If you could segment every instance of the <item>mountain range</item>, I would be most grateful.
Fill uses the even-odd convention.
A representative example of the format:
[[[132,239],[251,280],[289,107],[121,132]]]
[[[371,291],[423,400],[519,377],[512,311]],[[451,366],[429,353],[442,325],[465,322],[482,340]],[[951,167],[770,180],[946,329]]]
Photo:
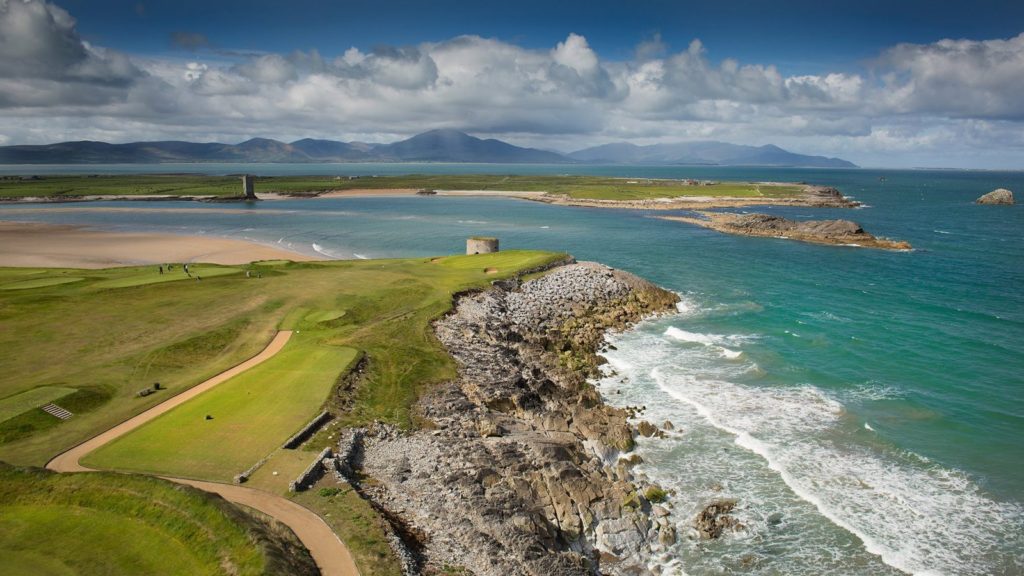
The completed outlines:
[[[737,145],[711,141],[639,146],[628,143],[607,144],[566,154],[517,146],[495,139],[480,139],[455,130],[438,129],[426,132],[398,142],[378,144],[311,139],[303,139],[288,143],[266,138],[256,138],[237,144],[160,141],[114,144],[92,141],[65,142],[45,145],[16,145],[0,147],[0,164],[53,164],[215,162],[239,163],[410,162],[522,163],[604,163],[629,164],[733,165],[824,167],[855,167],[852,163],[840,159],[795,154],[772,145],[758,147]]]

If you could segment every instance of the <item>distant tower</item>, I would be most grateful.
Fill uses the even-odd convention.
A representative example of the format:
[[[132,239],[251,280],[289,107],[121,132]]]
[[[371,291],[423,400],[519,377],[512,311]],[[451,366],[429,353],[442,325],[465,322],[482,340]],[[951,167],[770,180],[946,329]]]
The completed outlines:
[[[472,237],[467,240],[467,245],[466,252],[468,255],[479,254],[494,253],[499,251],[499,239],[492,237]]]
[[[246,199],[256,199],[254,188],[254,177],[251,175],[245,175],[241,176],[243,188],[243,192]]]

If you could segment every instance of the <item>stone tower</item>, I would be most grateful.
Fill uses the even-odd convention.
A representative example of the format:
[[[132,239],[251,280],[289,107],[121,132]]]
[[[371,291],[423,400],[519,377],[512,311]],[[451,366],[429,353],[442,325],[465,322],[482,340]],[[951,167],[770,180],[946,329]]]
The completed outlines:
[[[477,254],[494,253],[499,251],[499,239],[492,237],[472,237],[467,240],[466,254],[470,255]]]
[[[250,175],[244,175],[240,178],[242,179],[243,191],[244,197],[247,199],[256,199],[254,188],[254,176]]]

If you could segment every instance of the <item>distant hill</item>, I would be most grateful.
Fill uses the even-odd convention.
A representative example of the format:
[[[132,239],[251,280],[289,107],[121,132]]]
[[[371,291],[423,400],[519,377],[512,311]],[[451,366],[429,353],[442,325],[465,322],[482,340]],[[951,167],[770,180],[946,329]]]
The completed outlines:
[[[565,163],[573,161],[560,154],[536,149],[519,147],[494,139],[480,139],[455,130],[432,130],[402,141],[386,144],[349,143],[329,140],[304,139],[289,143],[263,138],[255,138],[236,145],[217,143],[197,143],[174,141],[137,142],[121,144],[89,141],[66,142],[46,145],[20,145],[0,147],[0,164],[67,164],[122,163],[213,162],[282,162],[295,163],[364,161],[405,162],[530,163]]]
[[[214,162],[245,163],[268,162],[295,163],[339,162],[454,162],[477,163],[587,163],[841,167],[856,167],[851,163],[841,159],[795,154],[772,145],[756,147],[714,142],[697,142],[640,146],[627,143],[616,143],[585,149],[565,155],[539,149],[519,147],[499,140],[477,138],[456,130],[430,130],[405,140],[387,144],[372,144],[306,138],[289,143],[264,138],[254,138],[239,144],[201,143],[178,141],[137,142],[120,144],[90,141],[65,142],[45,145],[17,145],[0,147],[0,164],[56,164]]]
[[[391,159],[402,161],[443,161],[489,163],[563,163],[570,161],[564,156],[556,153],[530,148],[523,148],[493,139],[483,140],[455,130],[432,130],[402,141],[391,144],[377,146],[372,150],[375,154]]]
[[[766,145],[758,147],[712,141],[693,142],[640,146],[628,143],[615,143],[584,149],[568,154],[569,158],[579,161],[593,163],[703,165],[823,167],[857,167],[852,163],[841,159],[792,153],[773,145]]]

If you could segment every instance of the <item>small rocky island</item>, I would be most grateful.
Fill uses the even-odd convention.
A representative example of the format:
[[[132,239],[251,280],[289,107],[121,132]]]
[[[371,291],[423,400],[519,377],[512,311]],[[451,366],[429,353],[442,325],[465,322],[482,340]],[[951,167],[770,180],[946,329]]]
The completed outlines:
[[[749,214],[718,213],[699,211],[700,217],[661,217],[666,220],[686,222],[726,233],[741,235],[790,239],[820,244],[843,245],[892,250],[909,250],[913,247],[907,242],[877,237],[867,232],[857,223],[847,220],[826,220],[794,221],[778,216],[757,213]]]
[[[1013,194],[1009,189],[1000,188],[983,195],[976,200],[976,204],[995,205],[1011,205],[1015,204],[1015,200]]]

